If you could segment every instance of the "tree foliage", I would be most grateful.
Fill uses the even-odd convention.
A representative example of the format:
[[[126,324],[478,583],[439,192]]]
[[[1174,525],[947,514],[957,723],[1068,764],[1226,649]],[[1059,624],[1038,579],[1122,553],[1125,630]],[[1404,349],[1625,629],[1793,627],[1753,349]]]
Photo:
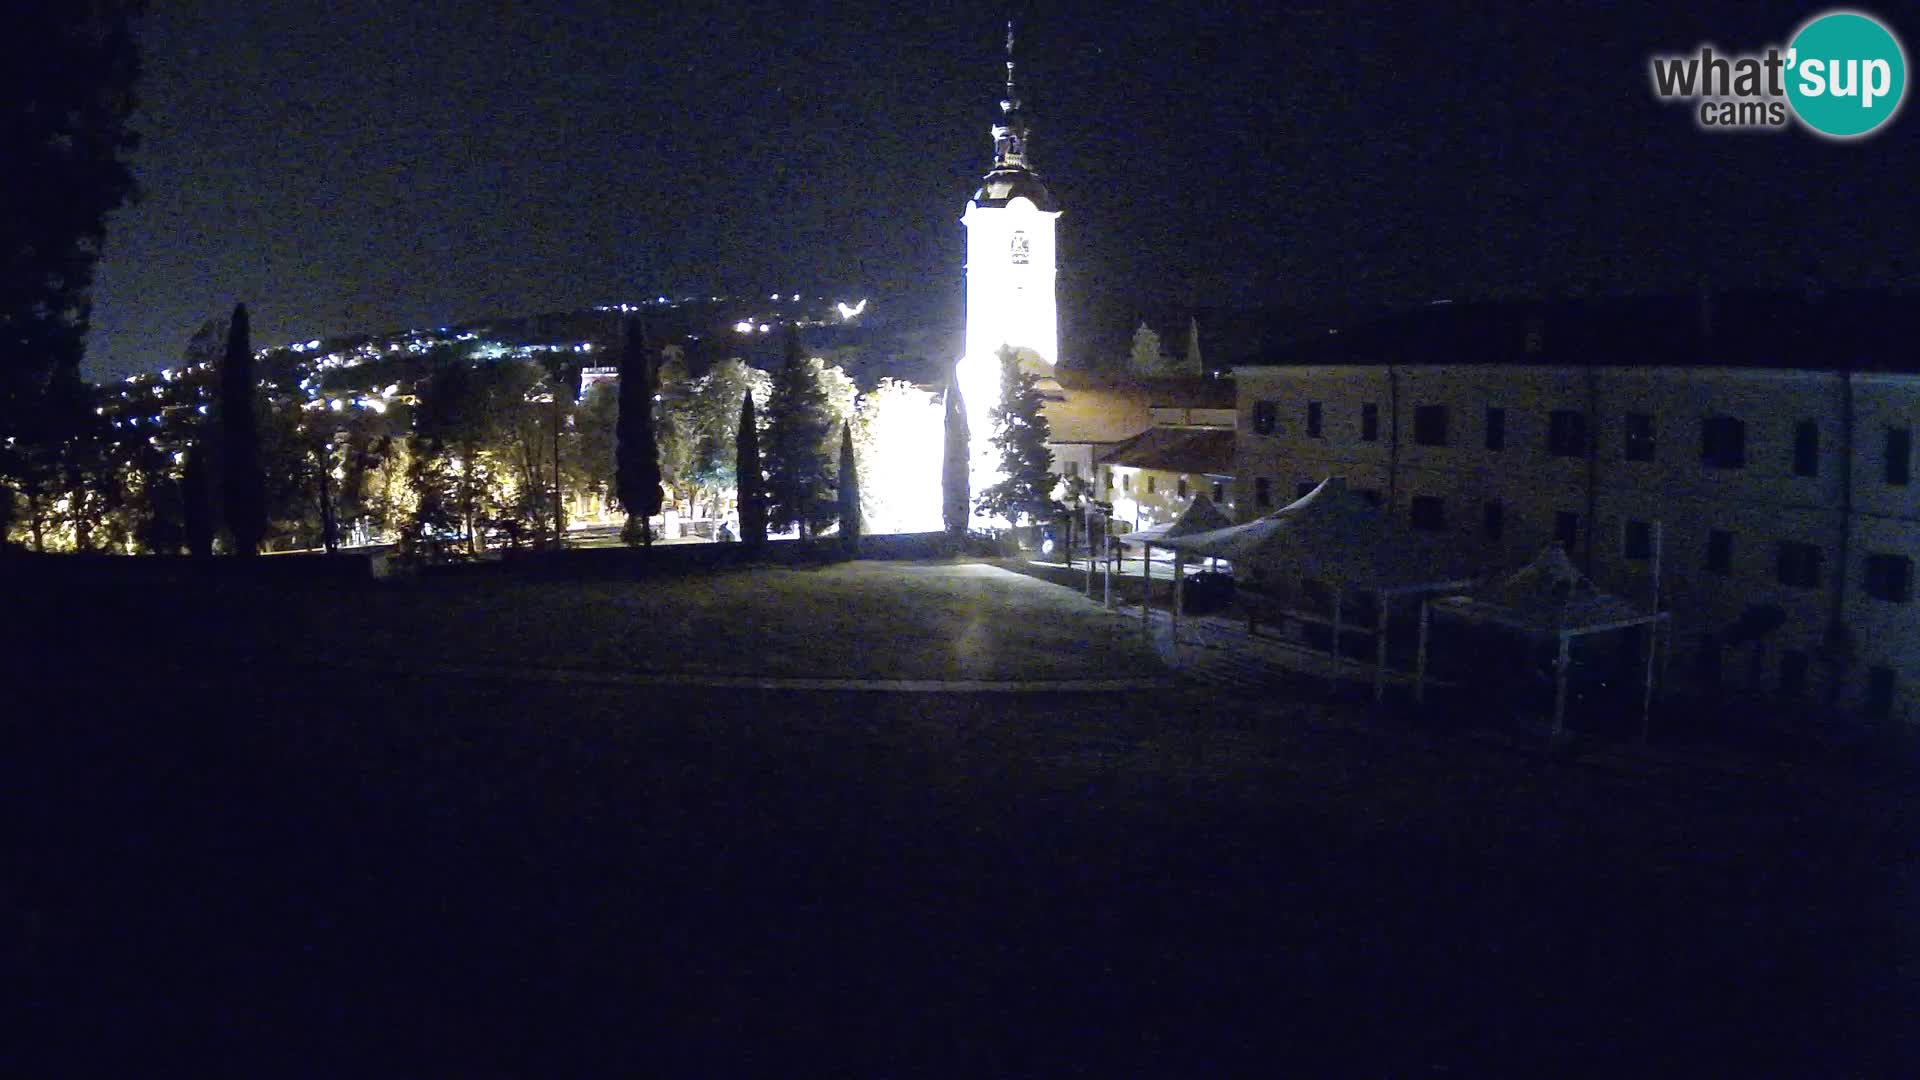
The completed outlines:
[[[836,480],[836,496],[839,534],[846,551],[851,554],[857,551],[858,538],[862,532],[860,488],[851,425],[843,422],[841,443]]]
[[[1004,346],[1000,351],[1002,397],[990,414],[995,428],[989,442],[1000,452],[1002,480],[982,491],[975,504],[981,512],[1000,516],[1015,524],[1050,519],[1063,511],[1052,495],[1060,479],[1052,472],[1053,456],[1047,445],[1051,438],[1050,426],[1042,410],[1044,401],[1038,389],[1038,376],[1022,369],[1016,352]]]
[[[638,318],[627,320],[620,366],[618,421],[616,431],[616,466],[615,489],[627,518],[627,527],[634,535],[623,534],[628,540],[650,545],[653,539],[648,519],[660,512],[663,502],[659,456],[654,427],[654,360],[648,353],[644,326]]]
[[[222,510],[233,553],[242,556],[256,555],[267,529],[267,510],[258,415],[258,399],[248,316],[245,304],[237,304],[230,320],[225,351],[220,370],[220,422],[221,430]]]
[[[741,540],[751,545],[763,545],[767,537],[767,514],[765,485],[759,449],[759,426],[755,415],[754,398],[750,391],[742,394],[737,430],[736,459],[737,497]]]
[[[1173,363],[1165,354],[1160,335],[1142,321],[1134,333],[1128,363],[1128,372],[1134,376],[1152,378],[1173,375]]]
[[[950,368],[944,399],[944,450],[942,466],[942,520],[950,533],[965,534],[970,518],[970,434],[956,367]]]
[[[832,414],[826,388],[822,386],[818,366],[807,362],[796,327],[788,325],[784,362],[775,376],[769,401],[765,454],[769,496],[769,523],[780,530],[796,526],[803,537],[815,535],[831,521],[836,510],[827,494]]]

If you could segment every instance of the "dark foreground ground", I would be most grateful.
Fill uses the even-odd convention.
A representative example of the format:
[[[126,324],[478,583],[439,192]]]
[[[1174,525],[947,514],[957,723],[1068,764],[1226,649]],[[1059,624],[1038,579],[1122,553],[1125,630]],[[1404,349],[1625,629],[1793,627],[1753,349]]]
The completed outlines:
[[[1648,777],[1515,754],[1315,705],[1222,701],[1197,691],[993,694],[762,691],[583,683],[526,670],[459,679],[300,666],[291,642],[227,665],[206,636],[253,619],[240,606],[350,603],[306,593],[294,598],[100,598],[85,617],[44,598],[14,608],[39,619],[151,616],[167,635],[166,659],[121,631],[62,631],[58,650],[9,650],[9,707],[0,723],[0,982],[9,1001],[0,1070],[9,1075],[563,1075],[583,1073],[920,1075],[1911,1075],[1916,1062],[1914,811],[1900,788],[1684,774]],[[427,628],[448,597],[420,591],[410,605]],[[1025,603],[1018,591],[994,594],[1013,627]]]

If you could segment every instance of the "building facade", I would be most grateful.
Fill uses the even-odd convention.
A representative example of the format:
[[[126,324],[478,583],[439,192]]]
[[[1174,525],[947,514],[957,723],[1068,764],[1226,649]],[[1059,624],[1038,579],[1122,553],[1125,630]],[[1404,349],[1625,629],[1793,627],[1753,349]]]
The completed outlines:
[[[1674,615],[1674,674],[1882,716],[1913,717],[1920,694],[1920,611],[1913,599],[1913,556],[1920,543],[1920,492],[1913,483],[1913,421],[1920,416],[1920,374],[1900,297],[1754,297],[1547,308],[1513,305],[1424,312],[1296,347],[1273,364],[1237,368],[1237,513],[1244,520],[1272,511],[1333,474],[1414,526],[1445,537],[1489,571],[1519,566],[1557,540],[1600,586],[1646,605],[1658,601]]]

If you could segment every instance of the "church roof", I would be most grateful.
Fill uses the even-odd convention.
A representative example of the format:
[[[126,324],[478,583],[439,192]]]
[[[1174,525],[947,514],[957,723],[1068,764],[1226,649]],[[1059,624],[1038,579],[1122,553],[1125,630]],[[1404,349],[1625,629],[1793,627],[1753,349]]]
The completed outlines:
[[[1232,476],[1235,431],[1228,429],[1179,429],[1154,427],[1115,447],[1099,458],[1099,463],[1177,473]]]
[[[1028,170],[1020,168],[996,168],[983,179],[982,185],[975,193],[972,200],[975,205],[990,207],[1004,207],[1014,198],[1025,197],[1043,212],[1057,212],[1059,208],[1051,193],[1037,175]]]

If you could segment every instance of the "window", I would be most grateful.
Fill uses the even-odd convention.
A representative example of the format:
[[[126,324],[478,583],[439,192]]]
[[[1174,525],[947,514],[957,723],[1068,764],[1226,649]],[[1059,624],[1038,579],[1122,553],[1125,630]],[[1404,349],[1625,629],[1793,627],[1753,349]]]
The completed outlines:
[[[1625,418],[1624,458],[1628,461],[1649,462],[1655,460],[1655,434],[1653,418],[1650,414],[1628,413]]]
[[[1065,477],[1070,479],[1079,477],[1079,462],[1072,460],[1064,462]]]
[[[1886,429],[1885,448],[1885,482],[1890,485],[1904,486],[1908,484],[1910,475],[1911,439],[1910,427],[1890,427]]]
[[[1820,549],[1812,544],[1793,541],[1782,541],[1778,543],[1777,580],[1782,585],[1801,588],[1815,588],[1819,586]]]
[[[1296,483],[1296,499],[1304,497],[1315,489],[1318,485],[1316,481],[1310,480],[1304,480]]]
[[[1554,537],[1564,550],[1570,553],[1576,550],[1578,543],[1580,515],[1573,512],[1560,511],[1555,513]]]
[[[1146,478],[1146,490],[1148,494],[1153,494],[1157,492],[1157,477],[1149,474]]]
[[[1629,520],[1624,523],[1622,552],[1624,559],[1642,561],[1650,559],[1652,552],[1651,526],[1645,521]]]
[[[1121,477],[1121,488],[1124,493],[1131,493],[1131,474],[1123,474]]]
[[[1323,438],[1322,420],[1323,416],[1322,402],[1309,402],[1307,406],[1307,436],[1314,438]]]
[[[1114,475],[1111,467],[1107,467],[1104,471],[1104,490],[1109,494],[1113,491],[1114,485]]]
[[[1504,531],[1504,505],[1499,501],[1487,501],[1483,508],[1483,535],[1489,541],[1498,541],[1502,539]]]
[[[1377,441],[1379,434],[1379,411],[1376,403],[1363,403],[1361,410],[1361,440],[1369,442]]]
[[[1256,434],[1265,436],[1275,434],[1277,418],[1277,406],[1274,401],[1255,401],[1253,412],[1253,429]]]
[[[1270,478],[1260,477],[1255,479],[1255,504],[1261,508],[1267,508],[1271,506]]]
[[[1177,480],[1177,493],[1178,497],[1183,498],[1187,497],[1189,493],[1189,481],[1184,475]]]
[[[1794,475],[1804,477],[1818,476],[1819,432],[1817,425],[1811,421],[1801,421],[1795,426],[1793,468]]]
[[[1896,554],[1868,553],[1865,562],[1864,590],[1869,596],[1886,602],[1899,603],[1909,602],[1911,595],[1912,564],[1908,557]]]
[[[1719,416],[1706,418],[1702,421],[1702,462],[1710,467],[1729,469],[1745,467],[1745,424],[1739,418]]]
[[[1585,413],[1573,410],[1552,410],[1549,418],[1548,453],[1554,456],[1571,457],[1585,457],[1587,446]]]
[[[1505,439],[1505,422],[1506,410],[1502,407],[1487,407],[1485,415],[1485,448],[1490,451],[1499,451],[1504,449]]]
[[[1217,504],[1226,502],[1225,493],[1225,485],[1221,482],[1215,482],[1212,486],[1212,499]]]
[[[1733,535],[1729,532],[1717,529],[1709,530],[1705,566],[1706,572],[1724,576],[1731,575]]]
[[[1418,406],[1414,411],[1414,440],[1418,445],[1443,447],[1447,445],[1448,410],[1446,405]]]
[[[1779,690],[1782,695],[1796,697],[1804,696],[1807,690],[1809,669],[1809,656],[1806,651],[1798,649],[1786,649],[1781,653]]]
[[[1445,529],[1445,505],[1443,497],[1426,495],[1414,495],[1411,500],[1411,523],[1414,528],[1429,531],[1440,531]]]
[[[1895,682],[1893,669],[1886,667],[1872,667],[1869,672],[1866,706],[1867,714],[1876,717],[1887,717],[1893,713]]]

